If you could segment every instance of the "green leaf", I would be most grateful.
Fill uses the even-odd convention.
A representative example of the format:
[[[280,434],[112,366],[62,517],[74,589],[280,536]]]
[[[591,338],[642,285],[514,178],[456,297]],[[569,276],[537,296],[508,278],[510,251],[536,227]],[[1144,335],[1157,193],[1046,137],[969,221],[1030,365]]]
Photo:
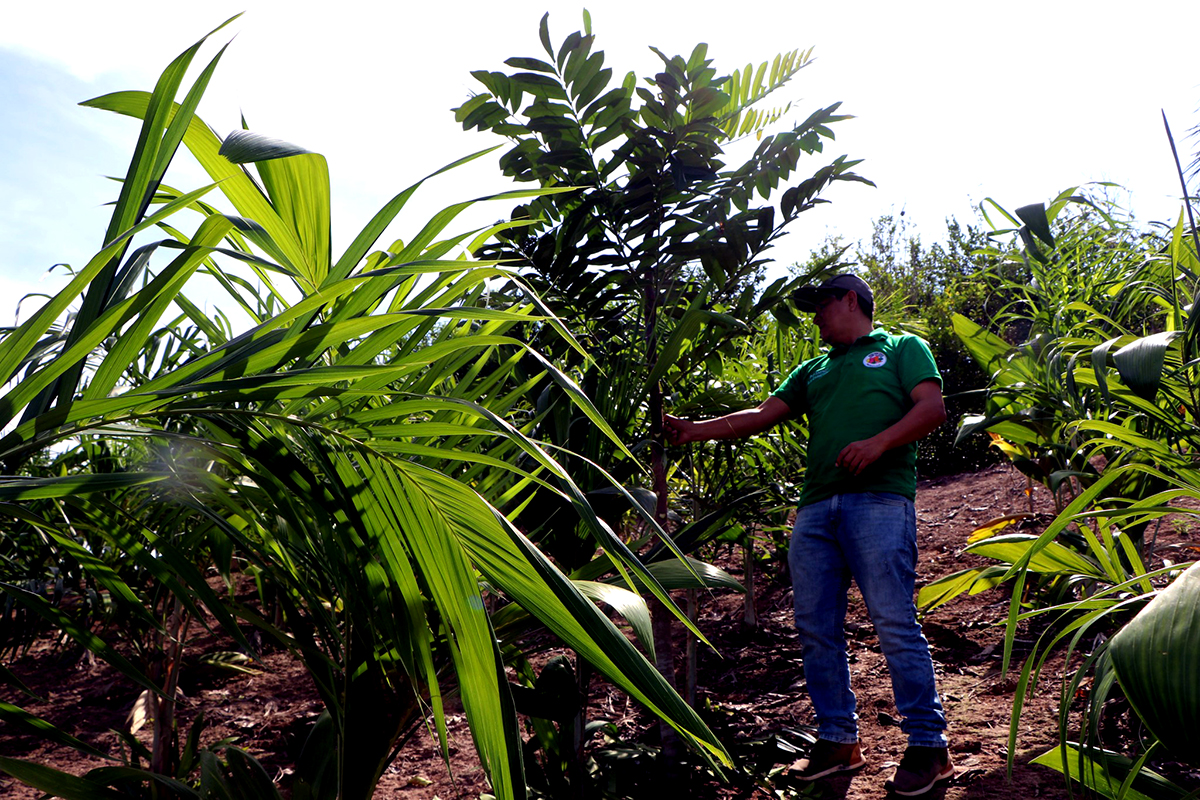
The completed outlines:
[[[1027,534],[1009,534],[989,537],[966,547],[967,552],[996,559],[1009,564],[1015,564],[1028,554],[1033,553],[1026,564],[1031,572],[1046,574],[1080,575],[1101,579],[1108,577],[1097,565],[1077,552],[1054,541],[1040,542],[1039,537]]]
[[[212,250],[231,230],[233,224],[222,216],[209,216],[203,222],[184,251],[145,287],[134,295],[118,320],[111,324],[104,324],[99,332],[110,329],[122,331],[115,344],[95,371],[87,388],[83,395],[84,399],[95,399],[109,395],[121,377],[130,367],[168,308],[176,299],[183,286]],[[127,326],[122,324],[125,318],[134,318],[134,324]],[[94,335],[86,340],[94,341]],[[97,322],[104,322],[106,316]]]
[[[554,54],[548,28],[548,20],[549,14],[547,11],[541,19],[539,25],[539,38],[547,54],[553,57]]]
[[[517,69],[556,74],[556,68],[552,65],[538,59],[523,57],[512,57],[503,62],[507,65]]]
[[[280,800],[281,796],[276,788],[269,774],[259,761],[241,749],[229,746],[224,752],[227,761],[226,780],[233,795],[240,800]]]
[[[592,602],[586,599],[560,571],[502,516],[490,509],[478,498],[462,493],[462,487],[442,475],[423,471],[410,474],[420,477],[427,490],[458,499],[441,505],[462,535],[460,540],[477,567],[493,585],[501,586],[513,598],[623,690],[642,703],[720,763],[727,763],[728,753],[700,719],[665,682],[661,675]],[[485,523],[487,513],[500,528]]]
[[[953,573],[923,586],[919,590],[916,603],[918,608],[928,612],[946,603],[967,592],[974,594],[997,585],[1001,582],[1006,571],[1004,567],[971,568]]]
[[[147,96],[147,108],[135,150],[105,237],[106,246],[120,242],[100,268],[96,279],[91,283],[66,337],[68,347],[75,344],[110,307],[123,299],[117,291],[126,285],[118,279],[118,267],[129,242],[128,231],[142,222],[179,142],[183,127],[188,124],[220,56],[216,57],[201,74],[181,106],[173,103],[191,60],[208,37],[204,37],[172,62],[162,74],[152,94]],[[31,419],[55,403],[69,400],[80,384],[85,365],[81,359],[66,362],[60,379],[45,393],[37,395],[26,410],[25,419]]]
[[[1141,770],[1137,779],[1141,787],[1154,793],[1149,794],[1132,787],[1127,787],[1124,793],[1118,792],[1133,761],[1117,753],[1086,748],[1083,755],[1074,743],[1065,743],[1035,758],[1030,762],[1056,770],[1110,800],[1160,800],[1187,795],[1186,791],[1147,769]]]
[[[308,150],[284,141],[246,130],[235,130],[229,133],[217,152],[234,164],[244,164],[297,155],[312,154]]]
[[[557,78],[534,72],[524,72],[511,75],[511,80],[523,90],[537,97],[549,99],[568,100],[567,92]]]
[[[12,599],[41,616],[64,634],[105,661],[123,676],[139,686],[157,695],[161,694],[161,689],[133,664],[125,658],[113,647],[86,628],[78,624],[69,616],[38,595],[8,583],[0,582],[0,589],[7,593]]]
[[[971,355],[989,375],[996,375],[1004,363],[1005,358],[1013,349],[1006,341],[986,330],[961,314],[955,313],[952,316],[952,324],[954,332],[967,348]],[[998,378],[1004,381],[1004,372]]]
[[[328,167],[324,156],[317,154],[301,154],[283,158],[274,157],[256,162],[258,171],[271,202],[280,218],[289,227],[289,232],[299,244],[303,253],[303,261],[291,265],[306,281],[306,289],[310,291],[322,285],[329,274],[331,261],[330,194]]]
[[[732,328],[749,330],[744,323],[728,315],[705,309],[692,309],[686,311],[657,355],[653,368],[647,378],[647,385],[652,385],[666,376],[671,367],[675,366],[685,345],[700,336],[706,324],[715,324],[725,329]]]
[[[46,740],[72,748],[85,754],[105,759],[113,759],[110,755],[61,730],[47,721],[36,716],[17,706],[0,701],[0,719],[6,723]]]
[[[1051,231],[1044,204],[1039,203],[1020,207],[1015,212],[1018,218],[1040,239],[1048,246],[1052,248],[1056,245]]]
[[[24,783],[50,795],[68,800],[122,800],[126,795],[90,781],[43,765],[27,761],[0,756],[0,769]]]
[[[111,242],[99,253],[57,294],[16,330],[0,340],[0,375],[11,377],[17,371],[41,338],[87,286],[98,277],[114,255],[119,252],[129,238],[157,223],[203,196],[215,186],[214,184],[192,192],[165,205],[153,215],[146,218]],[[7,423],[23,405],[10,404],[0,414],[0,421]],[[60,366],[58,374],[66,371],[66,366]],[[81,331],[86,327],[77,322]],[[120,318],[117,314],[112,319]]]
[[[1200,717],[1200,685],[1195,679],[1195,667],[1200,661],[1200,564],[1194,564],[1155,597],[1127,624],[1113,636],[1109,648],[1119,683],[1143,722],[1176,756],[1191,761],[1200,760],[1200,732],[1194,722]]]
[[[68,497],[93,493],[104,493],[119,489],[152,484],[172,479],[173,473],[145,473],[78,474],[52,478],[0,477],[0,501],[7,502],[27,501],[37,499]]]
[[[107,785],[126,784],[131,782],[139,786],[146,784],[156,784],[169,790],[170,796],[190,800],[201,800],[200,795],[185,783],[165,775],[148,770],[128,767],[102,767],[90,771],[86,777],[90,780]],[[277,794],[269,800],[278,800]],[[249,798],[253,797],[247,794],[242,796]],[[156,793],[152,787],[151,791]]]
[[[1111,409],[1111,395],[1108,387],[1107,374],[1108,355],[1111,348],[1119,339],[1114,338],[1094,347],[1091,353],[1093,371],[1106,406]]]
[[[406,470],[395,470],[385,462],[371,458],[360,463],[366,483],[376,488],[372,496],[358,495],[358,511],[372,527],[389,565],[395,570],[409,559],[401,553],[401,548],[410,552],[428,583],[431,594],[452,634],[450,642],[464,705],[484,767],[501,797],[513,796],[524,787],[516,783],[509,769],[519,761],[520,736],[505,721],[511,713],[504,708],[506,693],[498,681],[504,670],[498,664],[491,630],[475,575],[442,510]],[[347,460],[340,460],[337,471],[344,481],[355,481],[358,470]]]
[[[1153,400],[1161,384],[1164,361],[1172,342],[1182,334],[1176,331],[1166,331],[1138,339],[1122,347],[1113,354],[1113,359],[1122,379],[1131,390],[1140,397]]]
[[[731,575],[712,564],[688,557],[683,562],[675,559],[656,561],[646,566],[653,576],[666,588],[671,590],[697,588],[713,589],[722,588],[745,593],[745,588]]]
[[[306,263],[306,255],[293,227],[285,223],[270,201],[248,175],[219,153],[221,142],[203,121],[194,116],[189,123],[183,142],[242,217],[252,220],[260,227],[264,235],[258,242],[276,261],[286,267],[299,270],[298,266]],[[148,112],[149,96],[144,92],[127,91],[108,94],[88,101],[82,104],[141,119]]]
[[[655,657],[654,640],[649,609],[644,599],[636,593],[622,587],[600,582],[578,580],[573,583],[579,591],[594,602],[606,604],[628,621],[635,635],[653,661]]]

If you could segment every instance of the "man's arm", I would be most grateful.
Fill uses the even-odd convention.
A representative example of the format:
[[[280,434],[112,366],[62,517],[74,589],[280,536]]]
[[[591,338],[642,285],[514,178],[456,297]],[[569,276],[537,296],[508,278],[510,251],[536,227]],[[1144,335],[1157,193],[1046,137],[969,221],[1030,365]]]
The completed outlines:
[[[692,421],[664,414],[664,433],[669,443],[675,445],[698,441],[749,437],[766,430],[788,417],[791,413],[788,404],[776,397],[770,397],[756,408],[743,410],[719,417],[706,420]]]
[[[916,441],[933,431],[946,420],[946,413],[940,387],[935,380],[927,380],[918,384],[909,395],[915,404],[899,421],[873,437],[848,444],[837,457],[835,465],[846,467],[852,475],[858,475],[887,451]]]

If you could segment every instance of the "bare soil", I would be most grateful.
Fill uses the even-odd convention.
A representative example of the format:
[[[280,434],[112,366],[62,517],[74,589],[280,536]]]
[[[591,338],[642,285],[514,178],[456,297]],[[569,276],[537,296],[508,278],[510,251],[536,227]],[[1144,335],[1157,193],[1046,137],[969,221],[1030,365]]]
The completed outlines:
[[[702,597],[697,624],[717,649],[698,651],[697,707],[746,769],[722,783],[697,768],[686,775],[687,793],[696,798],[824,797],[854,800],[879,797],[904,748],[886,667],[860,597],[852,590],[847,630],[866,767],[856,774],[801,787],[787,780],[788,746],[800,744],[813,721],[791,617],[790,585],[776,562],[757,578],[756,627],[745,624],[741,595],[711,595]],[[1001,674],[1002,627],[1011,598],[1003,587],[954,601],[931,612],[924,620],[950,725],[951,749],[958,776],[928,795],[937,798],[1067,798],[1069,793],[1059,773],[1028,762],[1057,743],[1059,682],[1065,669],[1061,655],[1047,663],[1039,689],[1022,711],[1011,778],[1006,773],[1015,673]],[[230,738],[262,760],[285,792],[305,734],[322,707],[304,670],[284,652],[267,653],[262,673],[248,677],[202,667],[200,656],[232,647],[201,631],[188,644],[179,715],[181,737],[200,712],[206,719],[202,744]],[[0,687],[0,700],[21,706],[104,751],[120,752],[119,737],[138,693],[102,665],[46,639],[7,665],[41,700]],[[968,474],[922,482],[918,490],[919,581],[926,582],[985,561],[961,553],[969,534],[985,521],[1030,509],[1025,478],[1005,465]],[[427,731],[418,728],[382,779],[376,797],[412,800],[475,798],[488,790],[462,712],[450,709],[451,760],[448,767]],[[592,680],[587,717],[613,722],[625,743],[657,745],[657,729],[647,714],[600,679]],[[0,722],[0,755],[34,760],[78,775],[102,763]],[[1154,564],[1196,557],[1178,550],[1196,542],[1187,516],[1157,526]],[[630,796],[660,795],[665,788],[635,777],[646,761],[630,758],[633,776],[613,777]],[[1051,502],[1041,486],[1032,491],[1034,517],[1020,524],[1036,531],[1051,518]],[[33,799],[40,794],[0,773],[0,798]],[[1200,776],[1179,765],[1156,765],[1190,789],[1200,785]],[[718,552],[717,562],[741,579],[741,558]],[[1038,632],[1023,630],[1017,640],[1017,667]],[[670,798],[684,793],[682,784],[666,789]],[[589,745],[592,753],[605,745],[598,737]]]

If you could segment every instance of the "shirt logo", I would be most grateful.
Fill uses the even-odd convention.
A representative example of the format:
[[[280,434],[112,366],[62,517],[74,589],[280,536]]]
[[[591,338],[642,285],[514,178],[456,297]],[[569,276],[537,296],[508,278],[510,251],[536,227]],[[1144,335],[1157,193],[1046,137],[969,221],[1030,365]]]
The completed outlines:
[[[810,384],[818,379],[823,377],[829,373],[830,369],[827,367],[819,370],[813,374],[809,377],[807,383]]]
[[[863,360],[863,365],[869,368],[878,368],[884,366],[887,362],[886,356],[883,352],[875,351],[866,356]]]

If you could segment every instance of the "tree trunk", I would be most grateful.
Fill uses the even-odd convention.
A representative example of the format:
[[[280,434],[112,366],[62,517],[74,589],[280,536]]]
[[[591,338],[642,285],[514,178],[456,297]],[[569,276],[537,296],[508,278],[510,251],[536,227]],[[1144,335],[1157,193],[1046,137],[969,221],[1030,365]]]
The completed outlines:
[[[747,626],[757,629],[758,625],[755,602],[755,583],[756,579],[754,554],[753,549],[753,539],[748,531],[743,546],[743,567],[745,588],[744,605],[744,621]]]
[[[649,387],[648,405],[650,450],[653,488],[656,498],[655,520],[666,531],[668,519],[668,490],[663,442],[663,394],[660,384],[656,382]],[[675,672],[675,653],[673,639],[672,615],[656,597],[650,595],[647,599],[652,622],[657,668],[672,688],[678,688]],[[644,287],[646,328],[644,338],[646,349],[647,374],[652,374],[658,358],[657,335],[658,282],[656,270],[651,266]],[[681,742],[675,730],[664,721],[660,721],[659,728],[662,747],[662,776],[667,786],[678,778],[681,753]]]
[[[570,741],[563,744],[564,748],[569,748],[568,779],[575,797],[584,798],[595,796],[595,788],[588,779],[584,754],[588,703],[593,666],[576,652],[575,670],[579,700],[579,709],[572,720]]]
[[[652,596],[646,599],[651,613],[656,656],[656,666],[670,686],[677,689],[673,637],[672,613],[656,598]],[[682,751],[682,745],[676,732],[666,721],[660,721],[659,726],[665,777],[670,777],[677,769]]]
[[[662,444],[662,392],[656,384],[651,390],[650,397],[652,471],[656,498],[656,519],[665,531],[667,523],[667,501],[668,495],[665,460]],[[672,688],[678,689],[675,668],[675,650],[673,640],[672,614],[656,597],[650,596],[647,600],[652,619],[657,668]],[[664,721],[660,721],[659,728],[662,747],[662,777],[667,786],[678,780],[683,746],[676,731]]]

